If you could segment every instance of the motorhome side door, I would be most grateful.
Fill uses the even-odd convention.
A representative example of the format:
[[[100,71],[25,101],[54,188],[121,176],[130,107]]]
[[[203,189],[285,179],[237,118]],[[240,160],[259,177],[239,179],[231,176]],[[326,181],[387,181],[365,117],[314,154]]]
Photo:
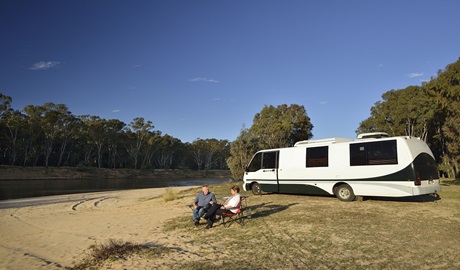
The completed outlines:
[[[266,192],[278,192],[278,169],[279,151],[270,151],[266,152],[260,152],[255,155],[250,165],[246,174],[246,181],[251,181],[258,182],[261,186],[262,190]]]

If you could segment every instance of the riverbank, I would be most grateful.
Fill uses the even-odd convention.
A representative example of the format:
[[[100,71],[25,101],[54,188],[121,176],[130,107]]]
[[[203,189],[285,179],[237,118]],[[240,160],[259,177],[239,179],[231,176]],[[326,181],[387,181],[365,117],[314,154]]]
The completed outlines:
[[[206,178],[213,179],[232,179],[231,171],[227,170],[194,171],[192,170],[170,170],[158,169],[154,170],[150,169],[115,169],[99,168],[55,167],[18,167],[0,166],[0,180],[4,180],[19,179],[21,180],[48,179],[129,179],[201,179]]]
[[[66,202],[53,204],[0,210],[0,236],[2,240],[0,244],[0,269],[61,269],[69,266],[81,260],[90,246],[104,243],[109,239],[124,239],[135,242],[144,243],[154,243],[158,245],[179,245],[175,242],[180,241],[181,235],[177,233],[164,233],[162,227],[167,220],[179,216],[191,216],[191,211],[183,206],[194,198],[186,197],[168,203],[162,196],[168,190],[173,190],[176,194],[192,187],[175,187],[138,190],[108,192],[73,195],[73,199]]]

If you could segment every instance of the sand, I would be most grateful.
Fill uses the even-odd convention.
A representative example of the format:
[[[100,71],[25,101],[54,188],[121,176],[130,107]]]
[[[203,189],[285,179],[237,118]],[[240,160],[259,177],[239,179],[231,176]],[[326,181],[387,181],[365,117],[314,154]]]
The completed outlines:
[[[185,215],[191,215],[191,211],[186,208],[183,200],[165,202],[161,195],[165,192],[165,188],[148,189],[71,195],[70,201],[36,206],[4,209],[0,209],[0,269],[62,269],[73,265],[83,259],[90,246],[96,244],[105,244],[109,238],[141,244],[151,243],[155,245],[161,245],[172,247],[184,240],[182,235],[177,235],[172,232],[165,233],[162,229],[163,224],[172,218]],[[134,259],[118,262],[107,267],[111,269],[142,269],[161,268],[162,262],[160,257],[153,265],[149,261]],[[172,187],[175,192],[189,187]]]

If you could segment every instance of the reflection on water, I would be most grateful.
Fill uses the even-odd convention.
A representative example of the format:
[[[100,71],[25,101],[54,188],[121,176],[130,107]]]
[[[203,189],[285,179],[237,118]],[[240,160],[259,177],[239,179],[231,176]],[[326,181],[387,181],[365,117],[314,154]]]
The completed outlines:
[[[194,186],[208,184],[216,184],[225,182],[227,179],[195,180],[191,179],[183,180],[163,180],[141,179],[74,179],[44,180],[0,180],[0,200],[24,198],[44,196],[68,194],[93,192],[102,191],[125,190],[130,189],[157,188],[175,186]]]

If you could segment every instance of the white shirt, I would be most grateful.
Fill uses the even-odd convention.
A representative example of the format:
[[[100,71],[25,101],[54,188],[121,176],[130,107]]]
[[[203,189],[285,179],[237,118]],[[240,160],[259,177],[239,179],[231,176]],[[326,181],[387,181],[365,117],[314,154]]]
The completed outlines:
[[[229,209],[231,212],[236,213],[237,211],[237,207],[240,201],[240,194],[236,193],[238,194],[236,194],[228,199],[227,200],[224,204],[224,207],[227,208],[231,207],[231,209]]]

